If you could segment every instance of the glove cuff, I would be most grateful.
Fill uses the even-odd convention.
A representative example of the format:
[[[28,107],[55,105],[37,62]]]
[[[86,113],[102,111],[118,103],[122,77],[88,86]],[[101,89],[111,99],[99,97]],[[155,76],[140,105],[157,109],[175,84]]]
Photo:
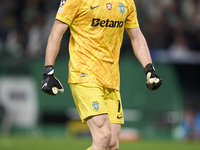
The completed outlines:
[[[49,75],[53,75],[54,73],[54,67],[51,65],[47,65],[49,66],[45,66],[43,69],[43,74],[44,76]]]
[[[147,75],[147,73],[152,71],[155,72],[156,71],[153,64],[151,63],[150,63],[146,65],[144,69],[145,74]]]

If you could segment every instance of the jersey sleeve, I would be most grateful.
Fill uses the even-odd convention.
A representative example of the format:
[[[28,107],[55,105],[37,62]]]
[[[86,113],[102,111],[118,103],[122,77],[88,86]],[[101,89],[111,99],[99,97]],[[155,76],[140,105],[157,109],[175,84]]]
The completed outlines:
[[[130,4],[128,9],[129,11],[129,13],[126,19],[125,24],[125,28],[135,28],[139,26],[139,25],[137,17],[137,13],[135,4],[133,0],[130,0]]]
[[[79,10],[79,6],[81,6],[77,4],[79,4],[79,0],[61,0],[60,6],[56,15],[56,18],[55,19],[59,20],[69,25],[71,25],[72,22],[77,15]]]

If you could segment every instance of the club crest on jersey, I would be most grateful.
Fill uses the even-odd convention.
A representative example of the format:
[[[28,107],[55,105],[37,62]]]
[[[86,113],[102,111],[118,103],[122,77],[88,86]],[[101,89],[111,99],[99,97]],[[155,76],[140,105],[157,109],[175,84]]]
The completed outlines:
[[[111,3],[107,3],[106,5],[108,10],[111,10],[112,8],[112,4]]]
[[[123,3],[119,3],[118,8],[119,12],[122,14],[124,14],[125,10],[125,7]]]
[[[97,109],[98,111],[100,107],[98,102],[96,101],[94,101],[92,105],[93,109],[97,111]]]
[[[64,5],[66,2],[66,0],[61,0],[60,5],[60,7]]]

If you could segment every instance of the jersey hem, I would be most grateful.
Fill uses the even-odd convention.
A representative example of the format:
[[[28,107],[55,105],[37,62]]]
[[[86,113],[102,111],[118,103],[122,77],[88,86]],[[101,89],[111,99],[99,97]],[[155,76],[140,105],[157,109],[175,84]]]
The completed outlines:
[[[87,82],[89,81],[76,82],[69,82],[68,80],[68,84],[77,84],[81,83],[79,84],[84,83],[95,83],[101,85],[103,87],[109,88],[112,89],[119,91],[120,89],[120,87],[114,87],[105,85],[98,82],[93,81],[91,82],[92,81]]]

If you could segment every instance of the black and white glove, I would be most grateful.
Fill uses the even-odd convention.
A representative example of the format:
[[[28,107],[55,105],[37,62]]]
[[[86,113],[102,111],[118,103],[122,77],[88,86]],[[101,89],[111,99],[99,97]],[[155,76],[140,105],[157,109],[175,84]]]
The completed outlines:
[[[63,93],[64,91],[64,89],[62,85],[58,79],[54,76],[54,67],[52,66],[45,66],[43,69],[43,79],[41,87],[41,90],[46,93],[50,95],[56,95],[59,91],[59,93]]]
[[[161,86],[162,82],[162,79],[154,72],[156,71],[153,64],[150,63],[146,65],[144,69],[147,79],[146,84],[147,88],[151,90],[155,90],[159,88]]]

